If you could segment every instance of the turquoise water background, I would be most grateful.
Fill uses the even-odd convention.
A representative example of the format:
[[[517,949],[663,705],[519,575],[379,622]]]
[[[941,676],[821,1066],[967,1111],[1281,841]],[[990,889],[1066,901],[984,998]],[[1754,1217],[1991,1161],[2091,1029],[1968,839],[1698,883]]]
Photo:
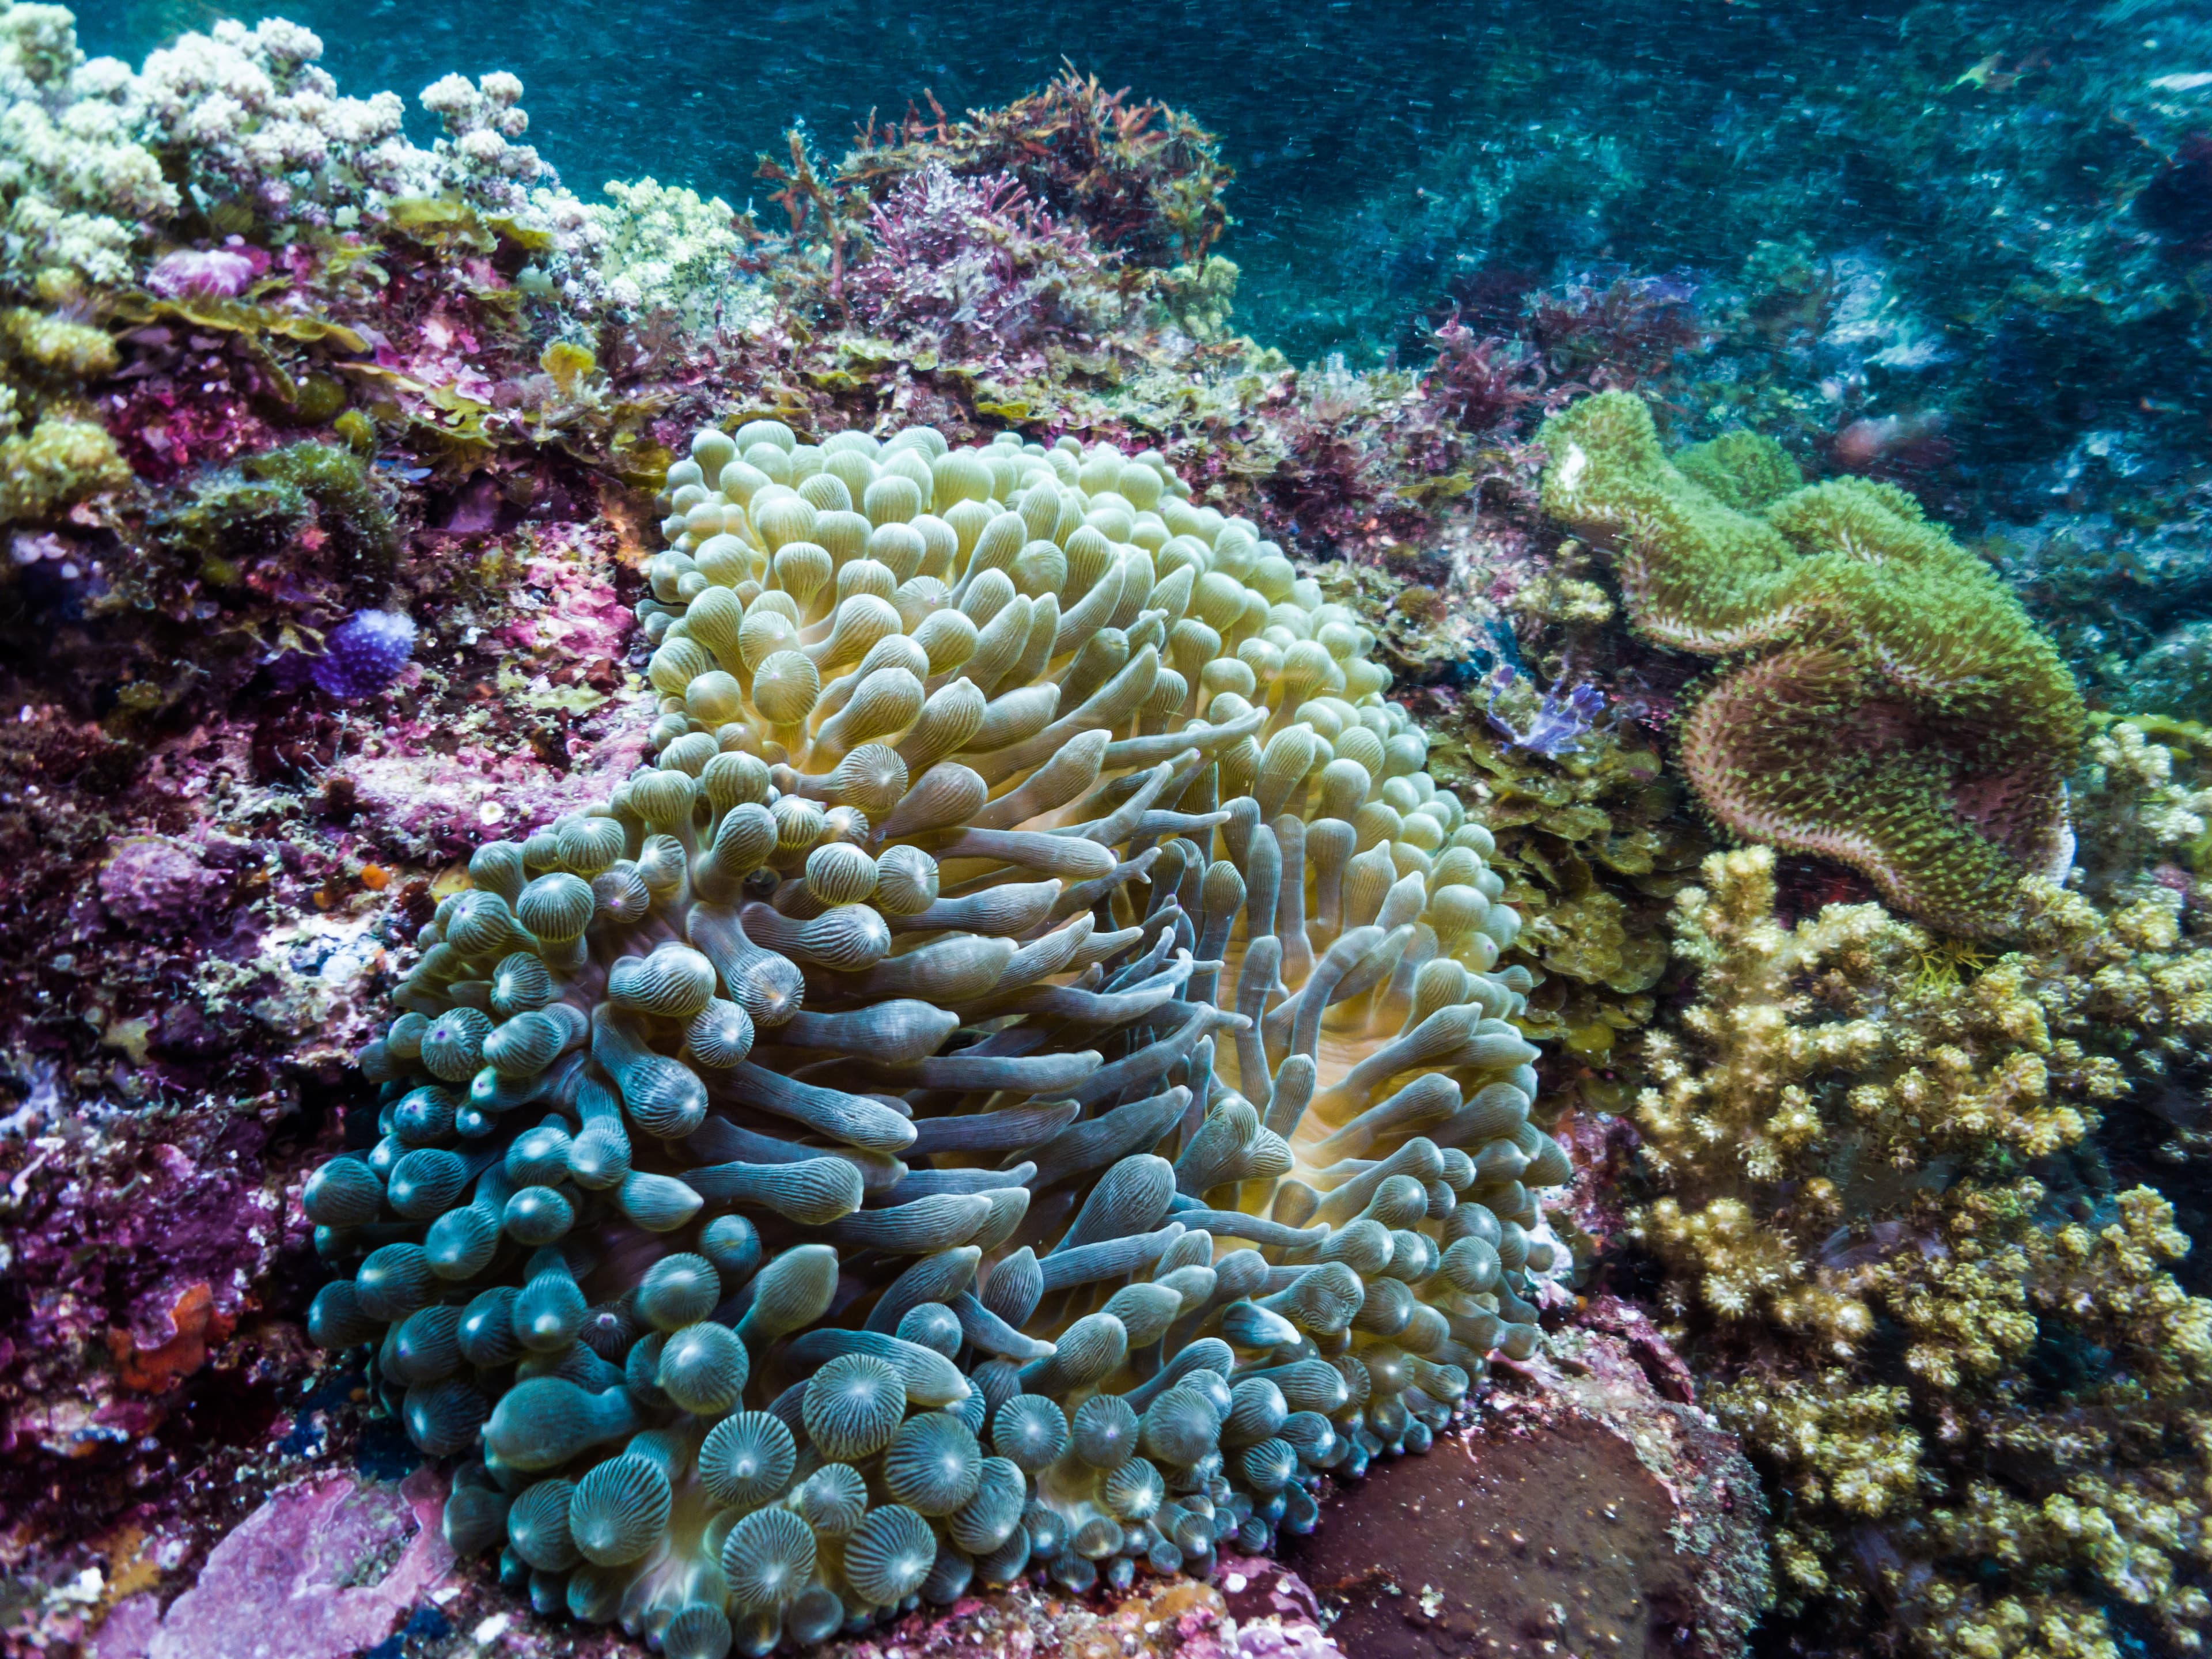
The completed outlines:
[[[799,121],[833,163],[872,112],[891,120],[927,89],[951,112],[1011,101],[1071,63],[1111,87],[1172,103],[1218,135],[1234,221],[1218,249],[1242,267],[1235,325],[1299,364],[1429,366],[1432,328],[1458,310],[1475,333],[1537,339],[1553,395],[1626,374],[1657,403],[1677,441],[1745,424],[1779,439],[1814,471],[1869,471],[1905,485],[2000,568],[2100,701],[2212,721],[2212,8],[2200,0],[1485,0],[1484,4],[1236,0],[1073,7],[947,0],[927,9],[830,0],[430,5],[400,0],[277,0],[319,34],[343,90],[416,94],[446,73],[511,70],[525,81],[532,139],[580,195],[645,174],[760,208],[764,229],[782,228],[754,167]],[[126,0],[82,8],[86,49],[132,58],[235,9],[208,0]],[[1564,346],[1540,325],[1547,293],[1578,316]],[[1671,338],[1662,325],[1676,301],[1688,325]]]
[[[953,0],[926,9],[841,3],[611,4],[284,0],[281,11],[320,33],[343,91],[415,93],[444,72],[511,69],[525,80],[536,143],[586,195],[607,179],[650,175],[746,202],[756,155],[803,118],[833,156],[872,108],[892,116],[927,87],[951,111],[1011,99],[1053,74],[1064,57],[1108,82],[1181,106],[1217,132],[1238,176],[1225,252],[1246,270],[1240,307],[1248,328],[1303,360],[1340,349],[1364,362],[1392,347],[1417,308],[1437,301],[1449,275],[1504,258],[1549,280],[1580,261],[1656,270],[1740,264],[1742,234],[1723,210],[1770,197],[1751,217],[1773,232],[1800,222],[1822,239],[1878,243],[1934,234],[1917,179],[1854,176],[1867,106],[1909,125],[1943,83],[1991,50],[2097,52],[2129,31],[2091,9],[1800,4],[1493,0],[1489,3],[1245,3],[1012,6]],[[141,3],[80,7],[85,48],[136,58],[177,32],[247,8]],[[1492,222],[1534,152],[1564,158],[1541,191],[1520,187],[1506,224]]]

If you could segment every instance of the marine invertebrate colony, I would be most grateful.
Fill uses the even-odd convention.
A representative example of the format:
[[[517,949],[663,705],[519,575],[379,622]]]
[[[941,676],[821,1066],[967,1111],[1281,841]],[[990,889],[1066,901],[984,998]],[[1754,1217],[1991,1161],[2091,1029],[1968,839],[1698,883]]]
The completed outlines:
[[[405,668],[417,635],[415,623],[404,613],[383,611],[364,611],[355,613],[330,634],[325,655],[315,661],[309,672],[317,687],[331,696],[349,698],[368,696],[387,686]]]
[[[1707,807],[1733,830],[1788,849],[1830,856],[1864,871],[1887,901],[1944,929],[1969,935],[2005,932],[2014,919],[2012,890],[2022,874],[2062,872],[2072,855],[2063,786],[2081,741],[2083,704],[2064,664],[1999,580],[1923,517],[1917,503],[1895,487],[1851,477],[1807,487],[1779,447],[1739,431],[1667,460],[1644,404],[1628,393],[1591,396],[1545,424],[1544,507],[1555,517],[1614,543],[1621,587],[1637,628],[1662,645],[1738,661],[1717,678],[1682,726],[1681,763]]]
[[[1555,1259],[1531,1193],[1567,1176],[1561,1149],[1528,1121],[1536,1052],[1511,1024],[1528,979],[1495,963],[1519,927],[1486,861],[1492,839],[1425,771],[1425,738],[1384,695],[1368,633],[1243,522],[1196,506],[1158,457],[1013,441],[952,450],[930,428],[803,444],[776,422],[702,434],[669,477],[669,549],[651,566],[656,756],[599,809],[477,852],[472,889],[441,903],[364,1068],[384,1085],[380,1141],[319,1171],[306,1200],[322,1249],[350,1271],[317,1297],[312,1328],[327,1346],[374,1341],[385,1393],[426,1452],[466,1455],[446,1522],[458,1548],[492,1549],[539,1605],[645,1629],[676,1656],[766,1651],[1041,1567],[1070,1589],[1206,1563],[1219,1541],[1252,1552],[1313,1522],[1315,1474],[1424,1446],[1497,1349],[1524,1356],[1537,1340],[1530,1280]]]
[[[1712,856],[1676,903],[1680,952],[1698,966],[1700,994],[1675,1030],[1651,1034],[1637,1119],[1658,1195],[1633,1218],[1638,1235],[1669,1272],[1663,1296],[1698,1363],[1726,1376],[1707,1399],[1790,1501],[1775,1546],[1786,1612],[1818,1621],[1840,1641],[1887,1624],[1901,1648],[1942,1659],[2039,1654],[2198,1653],[2211,1617],[2203,1428],[2212,1379],[2212,1303],[2190,1294],[2174,1268],[2191,1247],[2167,1201],[2148,1186],[2120,1190],[2098,1159],[2067,1157],[2114,1113],[2134,1074],[2155,1080],[2212,1027],[2203,991],[2212,962],[2177,938],[2173,906],[2141,899],[2108,915],[2049,882],[2026,882],[2022,948],[1983,967],[1939,952],[1925,931],[1873,905],[1833,905],[1790,929],[1775,921],[1774,854],[1755,847]]]
[[[0,311],[0,524],[52,518],[82,499],[128,483],[130,473],[108,433],[94,417],[83,393],[83,383],[114,371],[115,349],[106,331],[84,323],[24,307]]]

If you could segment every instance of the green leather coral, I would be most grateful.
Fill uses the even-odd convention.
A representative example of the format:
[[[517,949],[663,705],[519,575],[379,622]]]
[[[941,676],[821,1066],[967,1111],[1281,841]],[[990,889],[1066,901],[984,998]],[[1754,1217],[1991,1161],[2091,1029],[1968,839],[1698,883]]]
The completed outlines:
[[[1638,629],[1659,644],[1729,660],[1682,722],[1682,764],[1710,811],[1736,833],[1790,850],[1832,857],[1866,872],[1887,901],[1936,926],[1968,935],[2002,933],[2012,925],[2019,878],[2063,871],[2072,853],[2063,785],[2081,740],[2084,708],[2065,665],[2000,580],[1925,517],[1913,498],[1891,485],[1851,477],[1806,487],[1790,459],[1771,441],[1737,432],[1666,459],[1643,402],[1615,392],[1587,398],[1546,423],[1543,502],[1549,514],[1612,546],[1623,594]]]

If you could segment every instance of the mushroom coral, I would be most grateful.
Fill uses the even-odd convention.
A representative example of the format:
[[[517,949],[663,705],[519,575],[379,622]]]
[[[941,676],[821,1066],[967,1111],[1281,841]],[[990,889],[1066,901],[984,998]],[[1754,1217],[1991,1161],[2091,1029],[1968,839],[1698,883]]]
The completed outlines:
[[[1727,660],[1682,724],[1681,764],[1707,808],[1731,830],[1788,850],[1832,857],[1863,871],[1888,902],[1948,932],[2003,934],[2017,921],[2014,887],[2024,874],[2062,874],[2072,854],[2063,786],[2083,739],[2084,705],[2062,659],[1996,576],[1924,518],[1917,501],[1893,486],[1852,477],[1802,488],[1796,465],[1771,441],[1740,431],[1665,458],[1646,405],[1628,392],[1602,392],[1547,422],[1543,502],[1551,515],[1613,544],[1622,592],[1637,629],[1659,644]]]
[[[1425,743],[1367,655],[1372,636],[1244,522],[1197,506],[1157,455],[998,441],[955,449],[929,428],[805,444],[775,422],[702,433],[669,477],[667,550],[650,567],[655,755],[600,808],[476,853],[471,889],[441,902],[363,1071],[382,1085],[381,1140],[319,1170],[305,1199],[325,1256],[349,1271],[318,1296],[311,1327],[325,1346],[374,1343],[383,1392],[426,1453],[465,1455],[447,1517],[457,1549],[491,1550],[538,1606],[646,1631],[670,1654],[765,1653],[1042,1568],[1068,1590],[1190,1567],[1314,1525],[1317,1476],[1426,1445],[1498,1349],[1523,1358],[1537,1342],[1533,1282],[1558,1260],[1531,1194],[1568,1177],[1562,1149],[1528,1121],[1536,1051],[1515,1028],[1528,976],[1495,963],[1516,932],[1483,829],[1425,772]]]

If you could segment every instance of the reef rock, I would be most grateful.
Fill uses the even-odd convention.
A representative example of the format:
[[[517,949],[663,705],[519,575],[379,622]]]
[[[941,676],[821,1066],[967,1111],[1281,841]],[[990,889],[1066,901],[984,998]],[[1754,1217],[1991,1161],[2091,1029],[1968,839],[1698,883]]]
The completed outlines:
[[[1537,1389],[1492,1392],[1469,1425],[1442,1435],[1429,1458],[1396,1462],[1323,1501],[1321,1526],[1285,1548],[1283,1560],[1316,1588],[1337,1646],[1364,1659],[1425,1659],[1476,1652],[1498,1659],[1536,1659],[1559,1652],[1730,1659],[1771,1598],[1759,1478],[1733,1438],[1686,1398],[1686,1375],[1641,1316],[1606,1299],[1599,1316],[1613,1328],[1565,1331],[1527,1370]]]
[[[424,1470],[398,1485],[360,1481],[345,1474],[325,1475],[273,1496],[216,1547],[197,1583],[156,1619],[150,1592],[118,1604],[94,1643],[94,1659],[344,1659],[384,1642],[454,1560],[438,1524],[445,1483]]]

